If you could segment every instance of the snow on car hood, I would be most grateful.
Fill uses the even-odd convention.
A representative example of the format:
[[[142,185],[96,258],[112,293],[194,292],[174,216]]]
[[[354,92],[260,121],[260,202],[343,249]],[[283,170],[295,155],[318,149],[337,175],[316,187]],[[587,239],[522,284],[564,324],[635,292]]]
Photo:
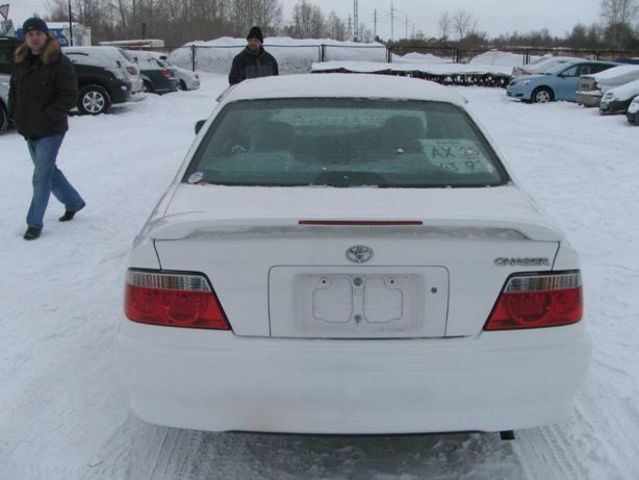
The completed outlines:
[[[530,239],[542,241],[557,241],[563,238],[563,234],[556,224],[540,211],[524,193],[513,185],[488,188],[385,189],[369,188],[296,187],[237,187],[178,184],[163,215],[158,213],[147,225],[146,233],[157,239],[182,238],[197,230],[205,228],[240,228],[260,226],[297,226],[299,220],[402,221],[422,221],[425,227],[494,229],[513,230]]]
[[[639,80],[635,80],[621,86],[608,90],[607,97],[615,99],[621,101],[629,100],[638,95],[639,95]]]

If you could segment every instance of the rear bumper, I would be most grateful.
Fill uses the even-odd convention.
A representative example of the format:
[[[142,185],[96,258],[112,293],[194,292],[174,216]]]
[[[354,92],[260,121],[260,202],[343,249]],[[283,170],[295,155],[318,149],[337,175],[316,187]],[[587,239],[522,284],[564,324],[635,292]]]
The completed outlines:
[[[587,92],[577,91],[575,97],[576,103],[583,105],[587,107],[599,107],[602,97],[602,93],[599,91]]]
[[[121,375],[130,394],[132,410],[147,422],[183,428],[218,431],[234,430],[295,433],[366,434],[460,431],[497,431],[538,426],[558,421],[568,412],[574,396],[584,381],[588,370],[591,347],[582,325],[522,332],[490,332],[475,338],[421,340],[311,340],[238,337],[229,332],[223,332],[148,326],[124,320],[118,336],[118,358]]]
[[[112,104],[117,104],[124,103],[130,100],[131,96],[131,83],[127,81],[118,81],[120,82],[115,82],[109,92],[111,99]]]

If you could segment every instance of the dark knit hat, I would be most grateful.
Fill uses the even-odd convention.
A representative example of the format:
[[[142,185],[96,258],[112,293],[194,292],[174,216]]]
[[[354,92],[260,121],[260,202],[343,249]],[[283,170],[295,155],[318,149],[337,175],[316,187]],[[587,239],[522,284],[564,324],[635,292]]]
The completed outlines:
[[[261,29],[257,26],[253,26],[250,30],[247,36],[247,40],[251,38],[253,38],[257,39],[261,42],[263,43],[263,34]]]
[[[33,17],[26,20],[23,25],[23,34],[25,35],[31,31],[39,31],[49,35],[49,30],[45,21],[40,18]]]

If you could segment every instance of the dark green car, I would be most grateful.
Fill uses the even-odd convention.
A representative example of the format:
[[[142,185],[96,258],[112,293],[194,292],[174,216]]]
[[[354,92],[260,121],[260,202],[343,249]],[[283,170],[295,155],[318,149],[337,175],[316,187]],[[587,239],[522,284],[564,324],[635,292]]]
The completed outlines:
[[[178,87],[178,81],[173,70],[166,64],[160,60],[142,51],[137,51],[127,50],[126,53],[136,61],[142,78],[144,82],[145,91],[152,93],[162,94],[177,91]]]

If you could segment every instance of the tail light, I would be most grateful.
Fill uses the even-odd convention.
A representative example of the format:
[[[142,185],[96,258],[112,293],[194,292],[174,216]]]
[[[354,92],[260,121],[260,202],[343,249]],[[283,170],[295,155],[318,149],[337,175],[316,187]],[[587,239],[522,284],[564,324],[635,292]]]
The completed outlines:
[[[173,76],[174,76],[174,74],[172,70],[168,69],[161,69],[161,75],[165,77],[165,78],[169,78]]]
[[[129,73],[129,74],[133,75],[137,75],[138,73],[137,68],[134,66],[130,65],[126,67],[126,68]]]
[[[230,325],[219,301],[205,276],[201,274],[183,273],[162,273],[138,270],[128,270],[127,275],[125,298],[125,314],[130,320],[143,323],[166,326],[224,330],[231,330]]]
[[[489,331],[549,327],[573,324],[578,322],[582,318],[583,310],[581,277],[578,271],[556,274],[519,274],[509,278],[497,301],[483,329]]]

